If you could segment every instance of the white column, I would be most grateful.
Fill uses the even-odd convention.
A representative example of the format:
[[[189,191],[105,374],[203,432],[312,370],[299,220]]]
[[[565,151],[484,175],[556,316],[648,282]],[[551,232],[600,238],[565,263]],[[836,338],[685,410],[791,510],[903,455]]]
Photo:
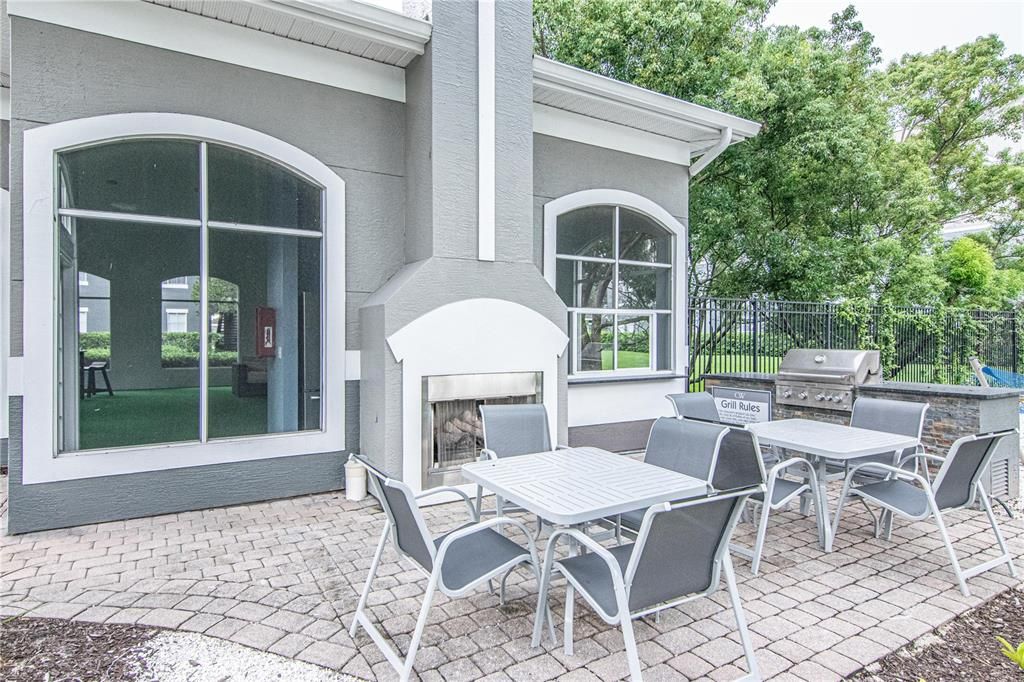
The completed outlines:
[[[478,259],[484,261],[494,261],[495,257],[495,58],[495,0],[478,0],[478,132]]]

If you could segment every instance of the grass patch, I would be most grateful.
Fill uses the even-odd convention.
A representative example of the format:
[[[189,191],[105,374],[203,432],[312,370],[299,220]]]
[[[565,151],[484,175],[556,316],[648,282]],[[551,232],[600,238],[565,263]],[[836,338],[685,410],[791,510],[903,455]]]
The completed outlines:
[[[117,391],[114,396],[102,394],[80,401],[79,428],[80,449],[90,449],[199,440],[199,388],[177,388],[172,389],[132,390]],[[240,398],[233,395],[229,387],[212,387],[209,392],[210,427],[209,434],[211,438],[265,433],[267,428],[267,403],[265,397]]]

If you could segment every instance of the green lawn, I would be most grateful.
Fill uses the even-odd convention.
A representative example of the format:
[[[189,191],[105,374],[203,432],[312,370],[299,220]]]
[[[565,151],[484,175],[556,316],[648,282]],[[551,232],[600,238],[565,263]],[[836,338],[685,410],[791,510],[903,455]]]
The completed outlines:
[[[114,396],[100,394],[80,402],[79,448],[90,449],[198,440],[199,388],[194,388],[117,391]],[[267,428],[266,397],[237,398],[232,393],[230,387],[212,387],[209,392],[210,414],[209,434],[211,438],[265,433]]]
[[[650,355],[646,352],[630,351],[620,350],[618,355],[619,357],[619,369],[648,368],[650,364]],[[613,365],[612,350],[602,350],[602,370],[611,370]]]

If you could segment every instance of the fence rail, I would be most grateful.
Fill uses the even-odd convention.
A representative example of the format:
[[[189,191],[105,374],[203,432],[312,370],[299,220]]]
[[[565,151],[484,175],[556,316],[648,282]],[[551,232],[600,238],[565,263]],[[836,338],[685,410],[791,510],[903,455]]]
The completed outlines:
[[[884,375],[889,380],[954,384],[968,384],[974,382],[968,359],[975,355],[985,364],[1018,373],[1023,365],[1019,341],[1021,320],[1015,310],[966,310],[923,307],[855,306],[847,304],[798,302],[761,299],[694,298],[690,300],[689,317],[690,341],[690,389],[702,390],[701,375],[712,372],[775,372],[785,352],[793,348],[880,349]]]

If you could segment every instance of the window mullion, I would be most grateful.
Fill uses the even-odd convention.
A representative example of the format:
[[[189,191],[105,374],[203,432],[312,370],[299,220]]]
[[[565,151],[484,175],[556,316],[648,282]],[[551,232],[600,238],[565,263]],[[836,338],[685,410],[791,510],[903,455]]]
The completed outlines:
[[[209,376],[208,368],[209,352],[209,313],[208,309],[209,261],[208,191],[207,159],[208,149],[206,142],[201,142],[200,149],[200,287],[200,393],[199,399],[200,441],[204,443],[208,441]]]
[[[620,308],[619,281],[620,274],[619,267],[620,227],[620,208],[616,206],[613,215],[613,256],[614,260],[613,271],[613,307],[616,311]],[[612,370],[616,372],[619,368],[619,318],[617,314],[613,316],[613,357]]]

